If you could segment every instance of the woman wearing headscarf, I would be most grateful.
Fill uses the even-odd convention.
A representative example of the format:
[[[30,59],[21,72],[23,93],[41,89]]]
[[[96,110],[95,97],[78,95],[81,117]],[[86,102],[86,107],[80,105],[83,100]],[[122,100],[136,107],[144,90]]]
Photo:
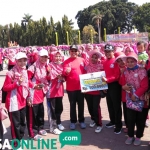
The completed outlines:
[[[92,120],[89,126],[92,127],[94,127],[96,124],[97,126],[95,130],[96,134],[97,133],[101,132],[102,128],[101,112],[100,105],[99,107],[101,97],[100,92],[101,91],[93,91],[85,93],[85,98],[87,102],[88,109],[91,117],[91,121]],[[99,72],[103,70],[103,66],[100,62],[100,60],[102,56],[102,54],[97,50],[92,50],[91,52],[90,50],[89,57],[89,62],[87,66],[85,68],[86,72],[89,73]]]
[[[26,125],[25,121],[26,111],[26,99],[29,94],[28,89],[30,84],[31,87],[33,85],[28,81],[28,77],[26,67],[27,57],[25,53],[19,52],[18,52],[16,56],[16,65],[8,72],[7,72],[5,80],[3,87],[3,90],[7,92],[7,94],[5,106],[7,108],[9,115],[11,127],[11,131],[12,139],[16,139],[21,140],[23,137],[25,133],[25,129]],[[17,146],[17,143],[14,143],[14,146]]]
[[[63,55],[61,51],[55,51],[55,53],[53,53],[53,57],[52,62],[48,65],[50,70],[50,76],[49,74],[50,84],[50,88],[48,93],[47,94],[47,98],[48,116],[50,128],[50,132],[55,134],[59,134],[62,132],[59,130],[63,130],[65,129],[63,125],[61,123],[61,114],[63,110],[63,106],[62,101],[64,94],[64,89],[63,82],[65,81],[63,75],[62,76],[63,70],[62,62],[63,58]]]
[[[33,84],[33,88],[30,88],[30,97],[28,97],[27,102],[27,124],[29,135],[29,137],[33,138],[35,140],[40,140],[43,138],[39,135],[47,135],[47,133],[44,129],[44,107],[43,103],[45,95],[48,89],[48,85],[49,85],[47,78],[48,73],[47,70],[47,66],[48,54],[47,50],[43,49],[39,51],[39,55],[38,59],[34,64],[29,67],[28,72],[28,76],[29,80],[31,80]],[[37,131],[36,135],[33,131],[33,129],[37,130]]]

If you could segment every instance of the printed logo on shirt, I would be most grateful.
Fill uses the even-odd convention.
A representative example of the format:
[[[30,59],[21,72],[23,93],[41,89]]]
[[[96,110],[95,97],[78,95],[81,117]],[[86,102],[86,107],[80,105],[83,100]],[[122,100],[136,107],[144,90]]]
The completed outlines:
[[[111,63],[110,68],[114,68],[114,64],[112,64]]]
[[[82,62],[79,64],[84,67],[84,63]]]
[[[138,74],[136,73],[135,72],[134,77],[138,77]]]

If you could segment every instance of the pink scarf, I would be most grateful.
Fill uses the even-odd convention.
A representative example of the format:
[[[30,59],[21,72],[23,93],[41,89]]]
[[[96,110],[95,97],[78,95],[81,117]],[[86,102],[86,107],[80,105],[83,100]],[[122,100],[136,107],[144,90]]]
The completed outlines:
[[[49,65],[51,69],[51,74],[50,72],[51,79],[53,79],[57,78],[58,75],[62,75],[62,73],[63,69],[62,64],[58,64],[54,62],[50,63]]]
[[[89,63],[86,67],[87,74],[88,73],[90,73],[102,71],[103,67],[103,65],[99,63],[95,64]]]
[[[55,79],[58,75],[62,75],[63,67],[62,66],[62,62],[57,63],[55,59],[55,56],[58,52],[61,56],[63,60],[63,56],[64,57],[61,51],[57,51],[53,53],[53,59],[51,63],[49,65],[51,69],[51,74],[50,72],[51,79]]]
[[[11,60],[12,62],[16,62],[15,61],[16,50],[14,49],[9,49],[8,51],[7,58]]]
[[[39,60],[39,59],[29,68],[29,72],[30,70],[34,75],[35,79],[39,82],[43,83],[44,84],[48,84],[47,77],[46,79],[47,73],[47,67],[46,69],[47,65],[46,63],[44,64],[42,64]]]
[[[13,69],[8,72],[7,75],[11,78],[13,82],[17,82],[21,77],[23,79],[22,83],[19,85],[22,86],[23,90],[23,98],[24,96],[25,100],[28,95],[28,85],[29,87],[28,82],[28,76],[27,71],[25,67],[24,68],[20,68],[17,64],[13,67]]]
[[[90,73],[102,71],[103,67],[103,66],[98,59],[98,62],[95,64],[94,65],[91,61],[91,57],[89,60],[89,64],[87,65],[85,69],[86,69],[87,73]]]

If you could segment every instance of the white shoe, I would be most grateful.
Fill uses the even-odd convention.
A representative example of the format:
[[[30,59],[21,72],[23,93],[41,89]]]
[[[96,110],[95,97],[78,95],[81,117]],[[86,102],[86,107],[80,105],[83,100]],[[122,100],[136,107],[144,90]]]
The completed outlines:
[[[61,124],[59,124],[58,127],[59,130],[63,131],[65,129],[63,125]]]
[[[96,133],[102,132],[101,131],[103,127],[99,126],[97,126],[97,128],[95,130]]]
[[[33,139],[36,141],[40,140],[40,142],[43,138],[41,136],[37,134],[36,137],[35,135]]]
[[[46,136],[47,134],[48,133],[44,130],[40,130],[39,133],[41,135]]]
[[[90,127],[94,127],[96,123],[92,120],[90,124],[89,125]]]
[[[62,131],[60,131],[60,130],[56,128],[57,129],[54,129],[51,133],[58,135],[62,133]]]

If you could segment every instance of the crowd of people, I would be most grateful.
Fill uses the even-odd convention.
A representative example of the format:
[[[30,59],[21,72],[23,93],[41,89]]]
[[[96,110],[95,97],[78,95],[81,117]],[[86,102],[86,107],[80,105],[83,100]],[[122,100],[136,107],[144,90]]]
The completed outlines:
[[[12,139],[16,139],[21,140],[25,133],[26,123],[29,137],[35,140],[41,140],[42,136],[46,136],[47,134],[46,130],[44,130],[44,116],[48,114],[49,129],[50,133],[60,135],[65,128],[61,121],[61,115],[63,111],[64,81],[66,84],[66,89],[70,106],[70,130],[76,130],[76,123],[79,122],[81,128],[85,130],[86,126],[84,115],[84,100],[86,100],[91,121],[89,125],[92,129],[96,125],[94,132],[100,133],[103,128],[100,103],[102,97],[106,96],[108,110],[110,121],[105,127],[110,128],[114,128],[114,134],[120,134],[123,128],[122,117],[122,105],[123,107],[123,114],[126,128],[123,131],[129,135],[125,142],[127,144],[140,145],[148,115],[149,105],[149,94],[147,94],[147,98],[145,98],[145,93],[148,93],[149,87],[149,83],[150,55],[150,45],[148,42],[140,41],[136,43],[116,43],[118,44],[110,43],[95,44],[72,45],[65,48],[69,53],[69,56],[66,57],[61,47],[53,45],[49,47],[38,47],[16,48],[1,49],[1,53],[0,60],[8,59],[8,70],[3,86],[3,90],[7,92],[7,96],[5,102],[5,106],[9,115]],[[108,90],[98,91],[94,91],[82,93],[81,90],[79,75],[96,72],[99,72],[104,70],[106,75],[102,77],[102,81],[108,83]],[[43,103],[46,96],[47,114],[44,114],[44,105]],[[3,127],[2,120],[0,120],[0,130],[3,131]],[[131,106],[132,102],[137,104],[136,109]],[[140,102],[141,109],[137,106]],[[136,125],[136,133],[133,131]],[[4,134],[0,134],[1,140]],[[131,103],[127,103],[130,99]],[[16,142],[13,146],[17,146]],[[76,109],[76,104],[77,106],[78,112]]]

